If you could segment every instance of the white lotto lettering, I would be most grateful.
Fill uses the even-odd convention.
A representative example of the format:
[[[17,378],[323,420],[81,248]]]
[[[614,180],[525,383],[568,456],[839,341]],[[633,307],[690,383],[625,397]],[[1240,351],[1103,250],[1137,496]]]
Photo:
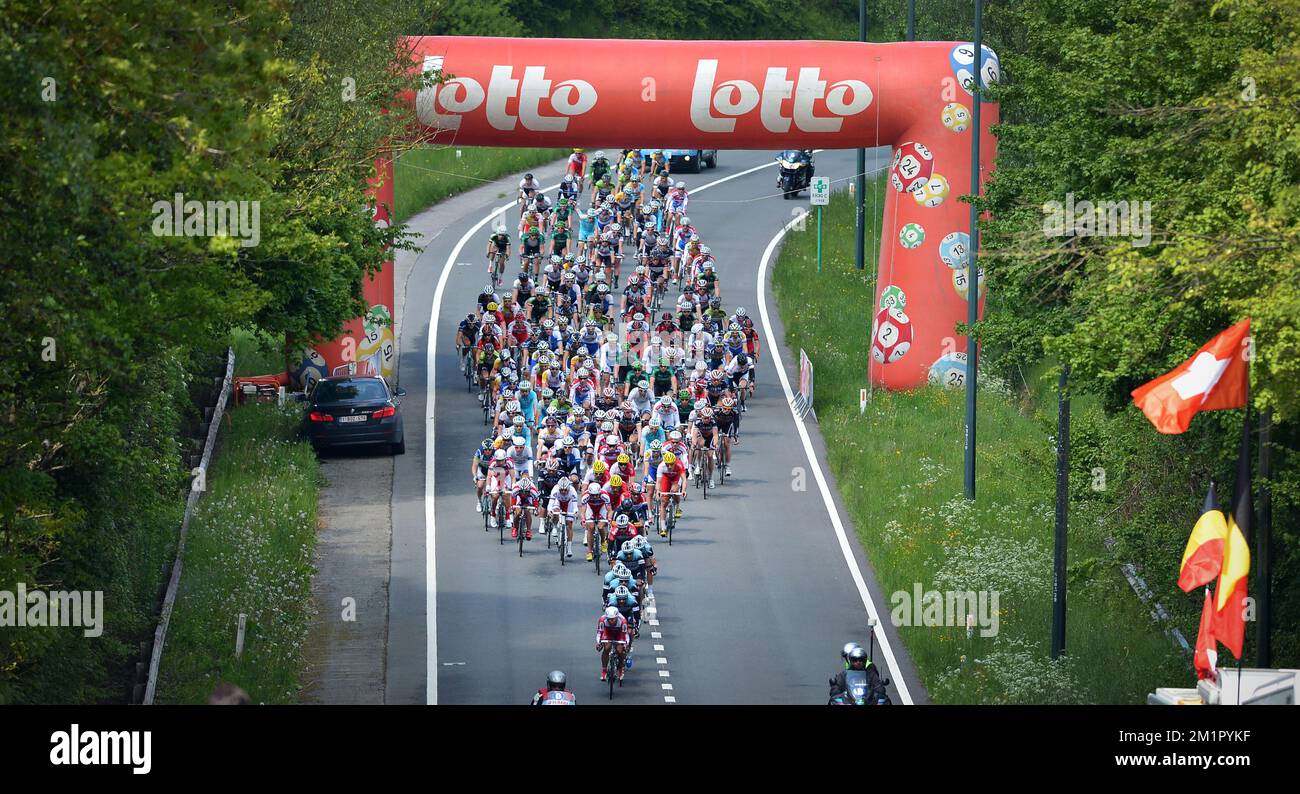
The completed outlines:
[[[514,78],[514,67],[507,65],[494,65],[485,91],[481,82],[470,77],[456,77],[439,86],[432,86],[421,90],[416,99],[417,115],[421,123],[443,129],[459,129],[464,115],[483,107],[487,121],[495,129],[506,132],[513,131],[518,123],[530,131],[566,132],[570,117],[590,111],[597,103],[597,93],[589,82],[577,79],[554,83],[545,77],[545,66],[524,66],[522,78]],[[425,56],[424,72],[442,72],[443,56]],[[518,115],[511,115],[506,108],[510,99],[518,99]],[[559,115],[544,115],[543,110],[547,107]]]
[[[702,59],[697,62],[697,70],[691,96],[690,117],[695,127],[702,132],[735,132],[736,118],[758,107],[760,120],[765,129],[773,133],[789,132],[791,121],[802,132],[835,133],[841,130],[844,117],[860,113],[872,104],[873,94],[865,82],[849,79],[829,84],[820,78],[820,67],[800,67],[796,83],[789,80],[784,67],[768,67],[762,91],[746,80],[736,79],[717,82],[718,60]],[[782,102],[792,98],[793,102],[792,114],[788,117],[781,113]],[[818,115],[815,107],[819,101],[830,115]]]

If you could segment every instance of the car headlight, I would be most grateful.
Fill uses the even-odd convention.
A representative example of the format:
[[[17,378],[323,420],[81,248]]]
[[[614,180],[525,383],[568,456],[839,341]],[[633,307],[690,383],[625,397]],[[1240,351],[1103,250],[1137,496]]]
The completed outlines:
[[[684,158],[686,161],[690,161],[691,160],[691,156],[689,155],[685,155]]]

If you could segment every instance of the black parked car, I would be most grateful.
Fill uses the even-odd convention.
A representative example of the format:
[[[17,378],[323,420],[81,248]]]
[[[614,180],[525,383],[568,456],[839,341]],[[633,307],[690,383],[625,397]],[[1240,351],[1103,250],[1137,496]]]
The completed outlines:
[[[382,377],[349,375],[321,378],[307,397],[304,415],[304,429],[315,450],[345,446],[382,444],[388,446],[393,454],[403,454],[405,450],[403,426],[399,398],[405,395],[403,388],[392,390]]]

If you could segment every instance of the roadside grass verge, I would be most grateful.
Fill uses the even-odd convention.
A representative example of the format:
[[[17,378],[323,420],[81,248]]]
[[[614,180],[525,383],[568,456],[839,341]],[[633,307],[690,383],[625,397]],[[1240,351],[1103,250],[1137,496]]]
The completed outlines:
[[[998,592],[996,636],[967,638],[965,626],[906,626],[899,629],[933,701],[943,703],[1142,703],[1150,690],[1188,678],[1187,666],[1128,586],[1103,543],[1106,534],[1099,510],[1087,502],[1071,508],[1066,656],[1056,663],[1049,659],[1055,483],[1055,402],[1040,412],[1029,398],[1019,400],[1006,385],[981,374],[976,502],[968,503],[963,494],[964,392],[935,388],[897,394],[877,389],[864,414],[859,414],[859,389],[866,386],[867,345],[871,318],[862,308],[872,306],[879,220],[868,232],[866,248],[872,260],[860,274],[854,267],[854,207],[848,193],[836,193],[824,216],[823,272],[816,272],[816,223],[810,217],[805,230],[787,233],[772,278],[790,350],[805,349],[816,367],[816,412],[843,499],[888,599],[881,609],[893,613],[901,603],[893,594],[903,592],[910,607],[914,590]],[[877,208],[884,182],[873,183]],[[852,306],[853,327],[844,324]]]
[[[207,491],[199,501],[190,526],[179,592],[165,644],[157,691],[159,703],[202,704],[219,682],[230,682],[246,690],[255,703],[296,703],[304,665],[303,646],[310,618],[309,603],[316,524],[316,504],[320,475],[317,459],[308,443],[298,439],[299,411],[256,403],[229,411],[230,425],[221,429],[217,453],[207,477]],[[248,615],[243,656],[234,657],[239,613]]]
[[[402,223],[418,212],[437,202],[508,174],[541,165],[567,156],[572,150],[547,148],[510,148],[455,146],[430,146],[413,149],[402,154],[394,163],[395,222]]]

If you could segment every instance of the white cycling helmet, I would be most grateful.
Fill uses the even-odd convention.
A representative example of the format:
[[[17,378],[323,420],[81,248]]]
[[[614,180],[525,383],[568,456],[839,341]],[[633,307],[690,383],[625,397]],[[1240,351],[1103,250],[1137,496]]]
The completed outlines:
[[[494,455],[494,459],[498,461],[502,461],[506,459],[507,455],[506,450],[502,449],[497,449]]]
[[[690,218],[684,215],[680,220],[680,226],[690,226]]]
[[[632,540],[625,540],[621,546],[621,550],[627,552],[631,552],[635,547]],[[620,516],[620,518],[627,518],[627,516],[623,515],[625,516]]]
[[[610,606],[605,609],[604,618],[606,623],[612,625],[617,622],[619,615],[617,608]]]
[[[601,490],[600,484],[593,482],[588,485],[587,491],[589,495],[598,495]]]
[[[679,189],[685,189],[685,182],[680,180],[675,183],[675,187]]]

